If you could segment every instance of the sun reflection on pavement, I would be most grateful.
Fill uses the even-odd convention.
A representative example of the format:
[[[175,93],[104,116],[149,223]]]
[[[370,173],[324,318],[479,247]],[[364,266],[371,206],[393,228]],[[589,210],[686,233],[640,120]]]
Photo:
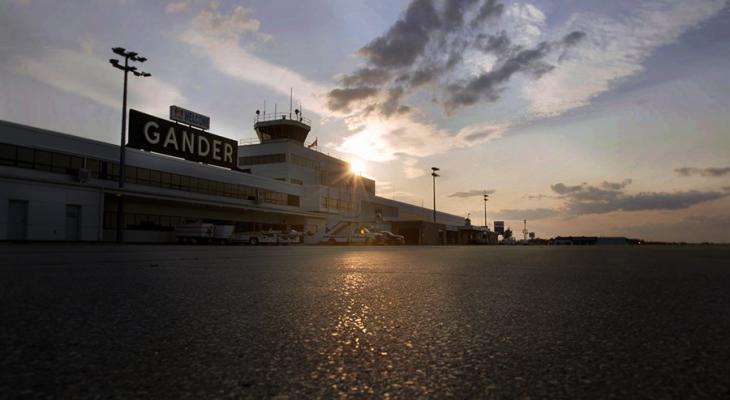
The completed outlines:
[[[363,296],[372,284],[373,277],[364,270],[373,264],[374,258],[367,258],[362,254],[354,253],[343,256],[340,264],[344,273],[338,276],[335,286],[339,300],[339,314],[330,334],[331,340],[331,350],[327,357],[326,365],[321,365],[317,370],[327,373],[326,377],[332,388],[342,396],[358,394],[363,395],[375,395],[375,391],[366,382],[373,381],[362,377],[374,373],[374,368],[357,368],[364,365],[371,366],[383,363],[378,358],[384,358],[388,356],[387,351],[381,351],[374,345],[377,341],[375,337],[376,333],[371,325],[375,319],[372,305],[367,303],[367,296]],[[386,362],[387,369],[393,369],[392,363]]]
[[[322,299],[327,298],[326,307],[311,309],[321,313],[312,319],[321,318],[327,322],[320,323],[320,329],[306,329],[308,340],[306,347],[316,344],[316,362],[306,374],[306,385],[319,388],[318,395],[325,398],[355,396],[359,397],[402,398],[425,396],[433,393],[439,379],[449,379],[448,375],[431,376],[430,351],[438,352],[443,343],[447,343],[451,326],[435,322],[431,304],[434,300],[443,306],[449,304],[448,291],[430,290],[428,297],[423,297],[423,287],[404,287],[403,273],[412,275],[411,271],[403,271],[402,264],[393,264],[399,257],[388,252],[373,249],[352,251],[337,254],[336,267],[322,287]],[[426,344],[421,340],[426,332],[432,338]],[[425,303],[415,301],[420,297]],[[433,368],[445,368],[445,364]],[[428,276],[417,273],[419,277]]]

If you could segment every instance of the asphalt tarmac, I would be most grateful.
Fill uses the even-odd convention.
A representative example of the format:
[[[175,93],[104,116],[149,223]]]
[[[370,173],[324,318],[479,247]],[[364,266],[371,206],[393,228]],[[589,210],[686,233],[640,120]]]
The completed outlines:
[[[648,247],[309,247],[51,245],[4,245],[0,245],[0,398],[271,398],[282,399],[351,397],[360,398],[726,398],[730,393],[730,246]]]

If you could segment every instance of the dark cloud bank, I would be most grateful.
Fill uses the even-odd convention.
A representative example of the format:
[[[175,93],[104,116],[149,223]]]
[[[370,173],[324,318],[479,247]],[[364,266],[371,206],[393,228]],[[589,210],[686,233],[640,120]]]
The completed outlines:
[[[550,209],[546,208],[518,210],[502,210],[497,216],[507,219],[537,219],[553,217],[558,215],[571,216],[577,216],[589,214],[599,214],[622,211],[675,210],[688,208],[698,204],[723,198],[730,196],[730,188],[723,188],[722,190],[706,191],[695,190],[670,192],[643,192],[635,194],[625,193],[624,189],[633,182],[629,179],[619,182],[605,182],[595,186],[584,183],[579,185],[567,185],[563,183],[557,183],[551,186],[551,190],[564,200],[564,205],[560,208]]]
[[[516,74],[537,78],[556,68],[545,60],[551,54],[562,53],[585,38],[585,32],[574,31],[558,40],[541,42],[533,48],[524,48],[514,43],[504,30],[494,32],[506,7],[496,0],[413,0],[400,19],[381,36],[376,38],[358,51],[367,65],[340,78],[341,87],[328,92],[328,106],[333,111],[350,113],[357,103],[367,99],[370,104],[363,109],[364,114],[376,112],[383,116],[407,113],[410,109],[400,103],[404,97],[421,86],[432,84],[436,87],[434,100],[447,112],[482,101],[493,102],[498,100],[508,81]],[[463,63],[463,53],[471,48],[492,55],[498,59],[492,69],[474,77],[454,77],[450,72]]]
[[[718,168],[704,168],[684,167],[675,169],[675,173],[680,176],[685,177],[693,176],[712,177],[720,177],[730,175],[730,167]]]
[[[599,186],[593,186],[585,184],[570,187],[560,183],[550,186],[554,192],[563,196],[566,201],[565,210],[571,215],[606,213],[616,211],[670,210],[685,209],[697,204],[722,198],[728,196],[728,193],[721,191],[699,191],[695,190],[671,192],[644,192],[636,194],[628,194],[623,191],[632,181],[628,179],[621,182],[604,182]]]

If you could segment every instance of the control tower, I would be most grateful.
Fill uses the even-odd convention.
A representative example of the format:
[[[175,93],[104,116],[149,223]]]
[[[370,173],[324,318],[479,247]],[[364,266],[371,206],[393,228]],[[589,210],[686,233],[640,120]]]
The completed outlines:
[[[256,112],[256,117],[254,123],[254,128],[261,143],[272,140],[283,139],[289,139],[300,143],[303,145],[311,128],[311,121],[303,117],[298,109],[295,109],[293,115],[291,112],[285,113],[262,114],[258,109]]]

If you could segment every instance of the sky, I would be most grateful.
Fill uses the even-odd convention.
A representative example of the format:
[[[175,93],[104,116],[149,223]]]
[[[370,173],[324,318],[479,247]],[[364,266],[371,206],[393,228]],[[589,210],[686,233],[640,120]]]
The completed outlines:
[[[378,195],[431,208],[432,183],[430,167],[441,168],[436,185],[438,209],[484,223],[483,193],[489,193],[487,221],[503,220],[518,233],[526,222],[538,237],[577,235],[629,236],[651,240],[730,242],[730,5],[727,0],[533,1],[481,0],[257,1],[163,1],[117,0],[79,1],[3,0],[0,5],[0,119],[118,144],[121,118],[122,74],[108,63],[112,47],[121,46],[149,58],[140,68],[152,74],[151,78],[132,78],[129,85],[130,107],[165,118],[172,103],[211,116],[211,132],[238,140],[254,139],[253,120],[256,110],[288,110],[290,89],[294,91],[294,102],[313,123],[308,142],[317,139],[321,150],[361,166],[365,175],[376,178]]]

